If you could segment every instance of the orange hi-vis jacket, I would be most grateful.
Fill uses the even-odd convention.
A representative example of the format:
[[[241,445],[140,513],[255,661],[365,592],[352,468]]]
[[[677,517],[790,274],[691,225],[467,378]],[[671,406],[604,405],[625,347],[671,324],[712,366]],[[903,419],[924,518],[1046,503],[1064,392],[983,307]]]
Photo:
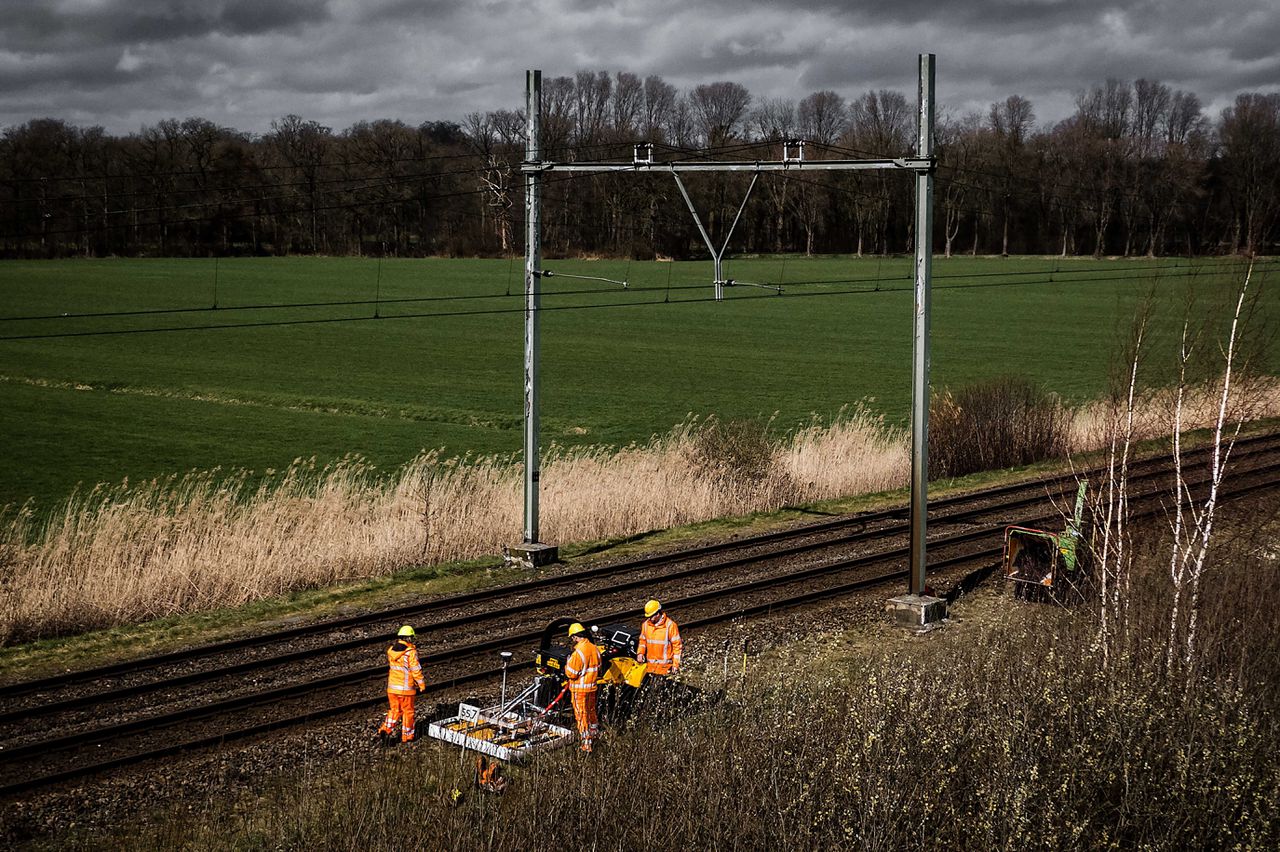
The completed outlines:
[[[601,659],[598,647],[588,639],[577,640],[575,649],[566,662],[564,672],[569,682],[571,693],[594,692],[597,688],[597,682],[601,665]]]
[[[646,672],[659,675],[669,674],[673,668],[679,668],[682,654],[682,642],[677,623],[664,613],[656,625],[651,619],[646,619],[641,627],[641,633],[638,643],[637,662],[647,663]]]
[[[387,650],[389,669],[387,689],[389,693],[404,695],[415,695],[419,689],[425,689],[425,681],[415,645],[401,638]]]

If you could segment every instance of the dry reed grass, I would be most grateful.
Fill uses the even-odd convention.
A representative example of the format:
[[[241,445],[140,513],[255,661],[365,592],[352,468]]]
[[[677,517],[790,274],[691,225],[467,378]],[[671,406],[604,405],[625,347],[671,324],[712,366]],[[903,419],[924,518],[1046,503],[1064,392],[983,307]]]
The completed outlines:
[[[490,457],[442,460],[435,452],[420,456],[389,478],[354,457],[321,468],[302,460],[257,484],[244,472],[228,476],[215,471],[78,492],[39,529],[26,509],[0,515],[0,640],[5,643],[244,603],[300,589],[386,574],[410,565],[439,563],[497,553],[521,525],[521,467],[508,459]],[[895,487],[905,481],[908,460],[902,439],[868,412],[856,408],[829,426],[815,422],[782,440],[768,476],[751,489],[743,489],[733,475],[710,477],[691,463],[702,424],[692,421],[649,443],[623,448],[552,448],[543,466],[544,537],[561,542],[600,539],[779,507],[785,504]]]
[[[322,467],[302,460],[261,480],[215,471],[79,492],[38,528],[27,509],[0,511],[0,644],[240,604],[305,588],[385,575],[404,567],[495,555],[521,525],[521,467],[506,457],[443,459],[435,452],[422,455],[388,478],[355,457]],[[599,540],[794,504],[903,487],[909,476],[908,437],[867,410],[855,406],[830,423],[817,421],[769,441],[769,461],[763,472],[738,470],[730,458],[715,470],[708,466],[705,433],[713,422],[690,421],[642,446],[551,449],[543,466],[543,537],[558,542]],[[1101,447],[1109,409],[1100,402],[1078,411],[1072,430],[1075,453]],[[1155,393],[1141,405],[1140,434],[1158,436],[1168,396]],[[1280,415],[1280,384],[1272,382],[1250,390],[1266,404],[1256,409],[1266,416]],[[1196,425],[1211,422],[1213,392],[1209,388],[1195,401]]]
[[[1083,452],[1107,446],[1112,427],[1113,418],[1123,411],[1123,401],[1098,400],[1076,409],[1072,422],[1070,442],[1074,452]],[[1246,421],[1280,417],[1280,381],[1272,377],[1255,377],[1239,384],[1233,392],[1227,419],[1235,419],[1231,414],[1243,415]],[[1167,437],[1176,401],[1176,390],[1163,388],[1144,391],[1134,404],[1134,441]],[[1211,428],[1216,420],[1222,385],[1210,384],[1194,388],[1184,400],[1183,419],[1184,431]]]

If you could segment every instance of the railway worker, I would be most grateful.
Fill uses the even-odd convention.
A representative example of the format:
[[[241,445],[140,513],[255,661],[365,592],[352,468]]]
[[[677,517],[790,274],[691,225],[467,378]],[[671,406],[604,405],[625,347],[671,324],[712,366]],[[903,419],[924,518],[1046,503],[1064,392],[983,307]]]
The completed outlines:
[[[597,683],[601,666],[600,652],[581,623],[574,622],[568,629],[568,637],[575,642],[574,650],[565,664],[564,672],[568,681],[576,725],[581,743],[581,750],[588,753],[592,751],[593,741],[598,735],[597,698]]]
[[[403,744],[415,739],[415,698],[417,693],[425,690],[425,683],[419,657],[414,643],[415,631],[410,625],[404,625],[399,629],[396,642],[389,647],[386,652],[389,665],[387,689],[389,709],[385,720],[378,733],[385,736],[393,736],[398,722],[400,723],[400,739]]]
[[[646,663],[646,677],[655,676],[663,681],[670,676],[678,673],[681,664],[682,644],[678,626],[666,613],[659,601],[650,599],[644,607],[645,619],[641,626],[640,636],[637,645],[637,662]]]

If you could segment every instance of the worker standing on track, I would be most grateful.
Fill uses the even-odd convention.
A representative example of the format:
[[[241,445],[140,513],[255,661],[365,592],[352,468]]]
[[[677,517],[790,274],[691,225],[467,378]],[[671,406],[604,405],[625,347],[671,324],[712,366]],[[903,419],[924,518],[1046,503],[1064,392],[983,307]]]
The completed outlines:
[[[400,722],[400,741],[405,744],[415,739],[415,698],[418,692],[425,690],[425,683],[417,650],[412,640],[415,636],[414,628],[406,624],[399,629],[396,642],[386,650],[389,668],[387,689],[389,708],[386,718],[378,733],[384,736],[394,736],[396,725]]]
[[[667,616],[660,602],[656,600],[649,600],[643,608],[646,618],[641,627],[637,651],[637,662],[646,663],[646,680],[651,675],[663,680],[679,671],[682,655],[682,643],[678,626],[674,620]]]
[[[569,628],[567,636],[577,644],[565,665],[564,673],[568,681],[578,733],[582,744],[581,750],[588,753],[592,751],[593,741],[598,735],[597,698],[597,682],[601,666],[600,652],[581,623],[574,622]]]

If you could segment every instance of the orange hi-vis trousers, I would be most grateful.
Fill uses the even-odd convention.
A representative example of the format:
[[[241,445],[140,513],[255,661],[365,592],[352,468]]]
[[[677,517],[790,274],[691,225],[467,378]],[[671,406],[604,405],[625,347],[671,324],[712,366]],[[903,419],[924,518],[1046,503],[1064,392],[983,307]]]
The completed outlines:
[[[411,742],[415,736],[415,695],[388,692],[389,710],[380,731],[384,733],[394,733],[396,722],[402,720],[401,733],[401,742]]]
[[[598,736],[597,690],[588,691],[571,691],[572,702],[576,724],[583,751],[591,752],[593,740]]]

